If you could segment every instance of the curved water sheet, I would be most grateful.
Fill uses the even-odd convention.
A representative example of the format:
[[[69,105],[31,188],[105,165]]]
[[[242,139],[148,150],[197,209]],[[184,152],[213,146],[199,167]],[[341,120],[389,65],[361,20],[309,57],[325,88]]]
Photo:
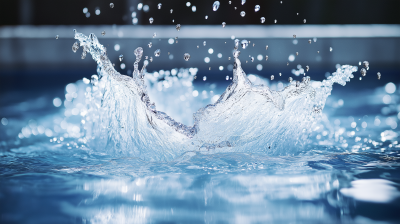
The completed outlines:
[[[95,78],[92,82],[94,86],[92,92],[86,94],[86,101],[87,113],[83,114],[85,122],[84,127],[85,132],[83,141],[97,150],[103,151],[109,154],[134,156],[146,160],[170,160],[187,152],[200,150],[205,153],[232,152],[263,153],[273,155],[282,155],[293,154],[307,144],[307,136],[311,133],[312,127],[319,119],[327,98],[330,94],[334,83],[344,84],[352,78],[357,67],[345,65],[341,67],[326,80],[322,81],[320,85],[312,87],[309,77],[304,77],[301,82],[293,81],[281,91],[274,91],[264,85],[254,85],[247,77],[241,66],[239,58],[240,51],[234,50],[234,58],[233,81],[217,101],[200,109],[193,115],[194,125],[188,126],[176,121],[165,113],[157,110],[155,105],[150,99],[146,89],[144,74],[145,65],[140,72],[138,66],[144,50],[140,47],[135,50],[136,59],[132,78],[117,72],[108,58],[106,48],[98,42],[97,37],[93,34],[86,36],[80,33],[76,33],[74,38],[80,41],[74,44],[73,48],[75,52],[80,44],[83,48],[82,58],[89,52],[98,64],[99,79]]]

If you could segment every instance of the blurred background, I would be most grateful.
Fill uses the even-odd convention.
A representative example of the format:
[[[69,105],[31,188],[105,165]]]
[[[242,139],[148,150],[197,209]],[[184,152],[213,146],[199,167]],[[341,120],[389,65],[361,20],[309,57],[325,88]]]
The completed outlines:
[[[307,73],[312,79],[321,80],[335,70],[337,64],[347,64],[356,65],[365,60],[369,61],[370,69],[366,77],[359,82],[359,73],[355,80],[347,84],[355,88],[369,88],[389,82],[399,82],[400,42],[400,19],[398,12],[400,1],[396,0],[377,1],[373,0],[300,0],[248,1],[242,5],[240,0],[221,1],[218,11],[213,11],[213,1],[205,0],[198,1],[180,0],[169,1],[131,0],[100,1],[96,0],[18,0],[2,2],[0,9],[0,106],[19,101],[28,96],[42,95],[50,90],[63,91],[62,87],[66,84],[96,73],[96,64],[89,55],[84,61],[80,57],[81,49],[75,54],[70,50],[75,41],[73,29],[85,34],[94,33],[99,39],[100,43],[107,47],[109,56],[118,71],[124,74],[132,74],[134,58],[133,51],[140,46],[144,48],[144,55],[154,59],[147,67],[148,72],[185,67],[198,67],[198,77],[207,76],[207,82],[217,82],[227,85],[226,76],[232,76],[232,62],[231,57],[235,39],[251,41],[246,49],[240,48],[243,67],[247,74],[255,74],[266,77],[275,76],[275,81],[286,81],[290,76],[301,80],[292,71],[308,65],[311,69]],[[183,59],[183,53],[188,53],[192,56],[188,62]],[[155,49],[161,49],[161,57],[154,57]],[[380,81],[376,77],[377,71],[383,75]],[[181,25],[180,32],[174,28],[177,24]],[[19,100],[17,93],[25,92]],[[260,6],[259,12],[254,9],[256,5]],[[222,27],[222,22],[226,22],[226,28]],[[123,55],[123,60],[119,61],[119,55]],[[147,46],[152,41],[152,48]],[[266,18],[263,24],[261,17]],[[202,78],[195,81],[203,82]],[[110,3],[115,4],[112,9]],[[162,4],[159,10],[158,3]],[[150,18],[154,21],[151,25]]]

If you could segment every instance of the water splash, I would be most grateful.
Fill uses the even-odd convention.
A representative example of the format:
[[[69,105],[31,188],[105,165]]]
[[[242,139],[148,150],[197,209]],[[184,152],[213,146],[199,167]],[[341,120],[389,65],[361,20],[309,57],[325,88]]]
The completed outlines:
[[[106,48],[98,42],[97,37],[93,34],[86,36],[80,33],[75,33],[75,39],[79,40],[84,52],[89,52],[98,64],[99,81],[94,83],[93,91],[86,95],[87,114],[85,116],[84,135],[87,142],[93,148],[112,154],[130,155],[147,160],[169,160],[181,155],[186,152],[199,150],[204,153],[229,152],[260,152],[268,154],[294,154],[307,143],[307,137],[311,132],[312,126],[319,120],[327,98],[330,94],[334,83],[343,85],[353,77],[353,72],[357,71],[357,67],[345,65],[341,67],[331,76],[324,80],[317,86],[311,86],[309,77],[305,77],[302,81],[292,82],[281,91],[275,91],[264,85],[256,85],[251,82],[241,67],[241,63],[239,59],[240,51],[235,50],[233,54],[234,58],[233,78],[232,82],[216,102],[200,109],[193,115],[193,126],[187,126],[175,120],[162,111],[157,111],[155,103],[151,101],[146,88],[144,74],[145,65],[139,72],[139,63],[144,50],[140,47],[135,50],[136,60],[132,77],[122,75],[115,70],[108,58]]]

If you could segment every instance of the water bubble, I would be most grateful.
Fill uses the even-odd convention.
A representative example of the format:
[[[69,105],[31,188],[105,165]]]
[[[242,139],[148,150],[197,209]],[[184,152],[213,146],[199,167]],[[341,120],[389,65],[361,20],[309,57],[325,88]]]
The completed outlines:
[[[222,22],[222,26],[223,28],[227,25],[226,24],[225,22]]]
[[[244,17],[246,13],[243,11],[241,11],[240,15],[242,16],[240,17]]]
[[[107,33],[104,31],[101,32],[102,36],[103,36]]]
[[[189,3],[188,1],[186,4],[187,7],[190,7],[191,5],[190,1]]]
[[[162,5],[162,3],[159,3],[157,6],[158,9],[161,9]]]
[[[207,79],[207,77],[205,76],[203,76],[203,81],[206,81]]]
[[[306,23],[306,19],[305,20],[304,18],[303,23]]]
[[[268,55],[266,55],[265,58],[266,62],[268,59]]]
[[[241,3],[243,6],[246,2],[246,0],[241,0]]]
[[[206,46],[206,41],[204,41],[203,44],[203,46]]]
[[[260,9],[260,5],[256,5],[255,8],[255,12],[258,12]]]
[[[307,64],[306,69],[307,73],[309,70],[309,66]]]
[[[154,20],[151,16],[149,19],[150,24],[152,24]]]
[[[260,19],[261,23],[265,23],[265,17],[261,17]]]
[[[364,68],[363,67],[360,71],[360,72],[362,76],[366,76],[366,69]]]
[[[271,80],[274,80],[274,75],[271,75]]]
[[[378,81],[381,77],[381,73],[379,72],[378,71],[377,75]]]
[[[190,54],[186,53],[184,55],[184,60],[187,61],[190,59]]]
[[[300,53],[296,52],[296,56],[300,55],[298,54]]]
[[[192,12],[196,12],[197,10],[196,6],[192,6]]]
[[[289,82],[292,82],[293,80],[292,76],[291,78],[290,76],[288,79]]]
[[[208,15],[207,16],[206,14],[205,19],[208,19]]]
[[[247,40],[242,40],[241,43],[242,48],[245,49],[246,49],[249,43]]]
[[[363,64],[364,67],[368,69],[369,67],[369,62],[368,61],[364,61]]]
[[[179,24],[176,25],[176,30],[179,31],[181,29],[181,25]]]
[[[110,3],[110,8],[114,8],[114,3]]]
[[[119,57],[119,60],[122,61],[123,60],[123,56],[122,53]]]
[[[79,48],[79,43],[77,42],[75,42],[72,47],[72,50],[75,54],[76,52]]]
[[[309,38],[308,43],[311,44],[312,42],[311,38],[310,40]]]
[[[213,11],[217,11],[220,5],[220,2],[219,1],[215,1],[213,4]]]
[[[154,38],[157,36],[156,31],[153,35],[153,39]]]
[[[152,46],[152,42],[149,42],[148,47],[151,48]]]
[[[170,13],[172,14],[173,13],[173,9],[170,9]]]
[[[159,57],[160,55],[160,49],[157,49],[154,53],[155,57]]]
[[[333,48],[331,46],[330,48],[330,52],[332,52]]]

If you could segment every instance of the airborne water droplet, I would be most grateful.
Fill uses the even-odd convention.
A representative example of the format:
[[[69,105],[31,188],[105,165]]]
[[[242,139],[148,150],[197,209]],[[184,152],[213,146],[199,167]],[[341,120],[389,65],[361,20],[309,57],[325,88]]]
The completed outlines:
[[[296,81],[296,87],[299,87],[300,85],[300,81]]]
[[[260,9],[260,5],[256,5],[255,8],[255,12],[258,12]]]
[[[149,19],[150,24],[152,24],[154,20],[151,16]]]
[[[78,42],[75,42],[72,47],[72,50],[75,54],[76,52],[79,48],[79,46]]]
[[[149,42],[148,47],[151,48],[152,46],[152,42]]]
[[[208,19],[208,15],[207,16],[206,14],[205,19]]]
[[[296,38],[296,35],[294,33],[293,38]]]
[[[306,23],[306,19],[304,19],[303,22]]]
[[[179,31],[181,29],[181,25],[179,24],[176,25],[176,30]]]
[[[151,56],[149,60],[151,63],[153,60],[153,58]]]
[[[249,42],[246,40],[242,40],[241,43],[242,48],[245,49],[247,48]]]
[[[298,56],[298,54],[300,53],[296,52],[296,56]]]
[[[157,6],[158,9],[161,9],[162,5],[162,3],[159,3]]]
[[[154,38],[157,36],[156,31],[153,35],[153,39]]]
[[[366,76],[366,69],[364,68],[363,67],[360,71],[360,72],[362,76]]]
[[[293,80],[292,76],[291,78],[290,76],[288,79],[289,82],[292,82]]]
[[[251,57],[251,61],[254,62],[254,57]]]
[[[309,39],[308,42],[310,45],[312,43],[311,39]]]
[[[309,66],[307,64],[306,69],[307,73],[309,70]]]
[[[207,77],[205,76],[203,76],[203,81],[206,81],[207,79]]]
[[[268,50],[268,45],[266,45],[266,50]]]
[[[242,16],[240,17],[244,17],[246,13],[243,11],[241,11],[240,15]]]
[[[229,80],[229,76],[226,76],[226,80]]]
[[[246,2],[246,0],[241,0],[241,3],[243,6]]]
[[[172,14],[173,13],[173,9],[170,9],[170,13]]]
[[[58,39],[59,37],[59,35],[57,35],[56,34],[55,39]]]
[[[363,64],[364,67],[368,69],[369,67],[369,62],[368,61],[364,61]]]
[[[231,1],[227,2],[230,4],[231,4]]]
[[[206,46],[206,41],[204,41],[203,44],[203,46]]]
[[[219,1],[215,1],[213,4],[213,11],[217,11],[220,5],[220,2]]]
[[[226,25],[226,23],[224,21],[222,24],[223,29]]]
[[[268,59],[268,55],[266,55],[265,58],[266,62]]]
[[[260,17],[261,23],[265,23],[265,17],[261,17],[261,19]]]
[[[106,34],[105,30],[104,32],[103,30],[101,34],[104,36]]]
[[[381,73],[379,72],[378,71],[377,75],[378,81],[381,77]]]
[[[114,8],[114,3],[110,3],[110,8]]]
[[[274,23],[277,23],[277,20],[275,18]]]
[[[271,75],[271,80],[274,80],[274,75]]]
[[[122,61],[123,60],[123,56],[122,53],[119,57],[119,60]]]
[[[187,61],[190,59],[190,54],[186,53],[184,55],[184,60]]]
[[[160,49],[157,49],[154,53],[155,57],[159,57],[160,55]]]

